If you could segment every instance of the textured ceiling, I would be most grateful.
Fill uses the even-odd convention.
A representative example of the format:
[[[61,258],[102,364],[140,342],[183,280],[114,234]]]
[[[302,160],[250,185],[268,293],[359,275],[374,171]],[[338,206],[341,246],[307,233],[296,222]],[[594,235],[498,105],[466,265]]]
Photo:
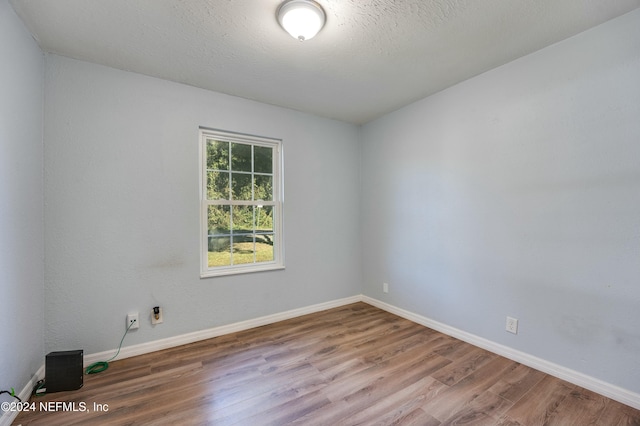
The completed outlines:
[[[281,0],[11,0],[12,5],[44,51],[131,71],[354,123],[363,123],[471,77],[552,44],[639,7],[640,0],[319,0],[327,14],[327,24],[314,39],[304,42],[296,41],[279,27],[274,14]]]

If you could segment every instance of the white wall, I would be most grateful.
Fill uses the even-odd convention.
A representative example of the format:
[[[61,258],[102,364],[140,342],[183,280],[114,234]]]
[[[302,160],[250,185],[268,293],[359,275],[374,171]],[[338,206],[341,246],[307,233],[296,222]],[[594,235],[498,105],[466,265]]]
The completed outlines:
[[[0,109],[0,317],[2,321],[0,328],[0,388],[5,391],[13,387],[19,392],[44,361],[43,330],[43,272],[44,268],[43,217],[43,168],[42,135],[43,83],[44,62],[42,53],[6,0],[0,0]],[[8,400],[4,394],[0,400]]]
[[[640,392],[640,93],[640,9],[574,37],[486,73],[365,125],[362,130],[363,216],[363,277],[365,294],[407,310],[578,371],[632,391]],[[520,319],[519,335],[504,332],[506,315]],[[382,293],[382,282],[390,283],[390,293]]]
[[[124,332],[127,312],[140,311],[141,328],[128,334],[124,346],[142,343],[360,294],[359,173],[358,127],[351,125],[174,83],[47,54],[45,89],[45,203],[46,351],[82,348],[89,354],[115,348]],[[208,127],[283,139],[285,159],[285,270],[209,279],[199,279],[198,126]],[[157,304],[164,308],[164,324],[151,327],[149,310]]]

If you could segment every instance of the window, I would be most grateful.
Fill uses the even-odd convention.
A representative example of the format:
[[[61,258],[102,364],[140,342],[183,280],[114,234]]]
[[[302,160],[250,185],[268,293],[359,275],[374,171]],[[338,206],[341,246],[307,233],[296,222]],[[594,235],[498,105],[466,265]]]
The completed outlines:
[[[206,277],[284,268],[282,236],[282,145],[280,140],[238,134],[206,129],[200,129],[201,177],[201,277]]]

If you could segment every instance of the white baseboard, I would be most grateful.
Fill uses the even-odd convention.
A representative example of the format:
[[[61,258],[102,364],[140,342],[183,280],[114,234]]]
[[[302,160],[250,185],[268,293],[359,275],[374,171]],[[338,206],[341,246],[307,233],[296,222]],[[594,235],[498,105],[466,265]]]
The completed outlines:
[[[349,297],[291,310],[209,329],[194,332],[168,338],[122,348],[117,358],[118,360],[174,347],[227,334],[241,331],[301,316],[362,301],[362,295],[357,295]],[[18,396],[24,401],[28,400],[37,381],[43,379],[45,374],[45,368],[44,363],[34,376],[25,386]],[[103,361],[112,357],[116,349],[87,355],[83,357],[84,368],[98,361]],[[0,416],[0,426],[10,426],[17,416],[19,412],[6,412]]]
[[[346,298],[331,301],[248,320],[204,330],[198,331],[163,339],[122,348],[117,358],[118,360],[191,343],[253,328],[333,308],[361,301],[363,296],[357,295]],[[84,356],[84,363],[85,367],[97,361],[103,361],[112,357],[116,349]]]
[[[35,386],[38,381],[44,378],[44,374],[45,368],[44,363],[18,394],[18,397],[23,401],[28,401]],[[5,412],[0,415],[0,426],[10,426],[15,419],[19,413],[18,411],[14,411],[10,412]]]
[[[507,358],[566,381],[597,393],[637,409],[640,409],[640,394],[625,389],[551,362],[480,337],[420,315],[402,309],[370,297],[362,295],[362,301],[376,307],[422,325]]]
[[[122,348],[117,360],[149,353],[219,336],[265,325],[361,301],[386,311],[510,359],[600,394],[634,408],[640,409],[640,394],[619,387],[562,366],[494,342],[417,314],[405,310],[364,295],[358,295],[336,300],[274,314],[222,326]],[[44,378],[44,363],[19,394],[23,402],[29,399],[31,392],[37,381]],[[84,366],[110,358],[115,353],[115,349],[107,351],[91,354],[84,357]],[[6,412],[0,418],[0,426],[10,426],[18,412]]]

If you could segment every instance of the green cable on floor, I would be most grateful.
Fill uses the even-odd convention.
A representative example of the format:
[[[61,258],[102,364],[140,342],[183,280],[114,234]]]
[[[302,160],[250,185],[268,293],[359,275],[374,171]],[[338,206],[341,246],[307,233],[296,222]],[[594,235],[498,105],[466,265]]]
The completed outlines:
[[[115,355],[111,358],[106,361],[99,361],[91,364],[86,368],[85,373],[88,374],[96,374],[104,371],[108,369],[108,363],[113,360],[117,357],[120,351],[125,337],[127,333],[136,321],[137,320],[133,320],[129,325],[126,330],[120,342],[119,346]]]

